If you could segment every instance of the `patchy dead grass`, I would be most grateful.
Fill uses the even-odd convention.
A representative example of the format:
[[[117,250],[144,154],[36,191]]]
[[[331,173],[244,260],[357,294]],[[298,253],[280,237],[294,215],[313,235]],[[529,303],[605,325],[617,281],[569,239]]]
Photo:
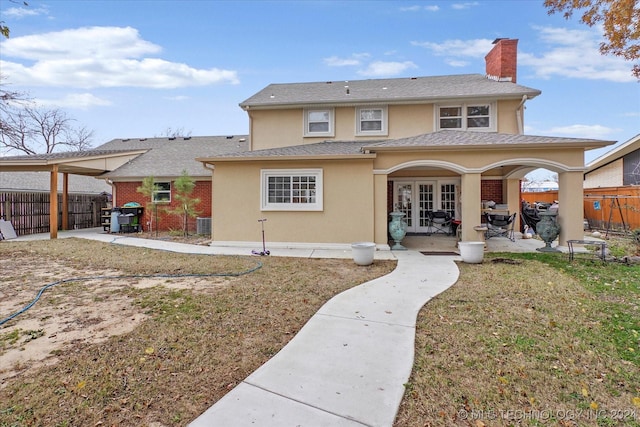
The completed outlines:
[[[351,260],[317,260],[268,257],[229,257],[179,254],[72,239],[50,241],[0,243],[0,288],[3,316],[27,304],[41,286],[65,278],[122,275],[139,276],[169,273],[180,275],[242,272],[254,268],[259,261],[265,265],[253,273],[241,276],[108,279],[104,278],[64,283],[50,288],[33,308],[0,327],[0,357],[13,351],[27,352],[62,332],[58,329],[80,333],[93,325],[104,325],[104,330],[83,337],[62,339],[41,361],[25,360],[10,366],[0,364],[0,374],[7,376],[0,388],[0,426],[52,425],[95,426],[186,425],[282,348],[317,310],[332,296],[346,289],[390,272],[395,262],[377,262],[367,267],[356,267]],[[111,333],[105,321],[114,319],[128,330]],[[52,331],[52,324],[62,317],[61,327]]]
[[[491,256],[481,265],[460,264],[461,276],[456,285],[429,302],[419,315],[414,367],[395,426],[639,426],[640,420],[640,267],[596,262],[567,263],[566,255],[520,256],[497,259]]]

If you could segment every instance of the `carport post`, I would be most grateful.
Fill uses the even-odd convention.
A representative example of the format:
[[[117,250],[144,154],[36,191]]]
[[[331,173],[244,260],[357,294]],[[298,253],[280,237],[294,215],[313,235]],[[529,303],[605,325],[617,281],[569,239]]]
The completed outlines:
[[[64,172],[63,175],[63,182],[62,205],[62,230],[69,230],[68,217],[69,214],[68,209],[68,173]]]
[[[58,223],[58,204],[57,191],[58,183],[57,185],[58,173],[58,165],[54,164],[52,167],[50,174],[50,239],[57,239]]]

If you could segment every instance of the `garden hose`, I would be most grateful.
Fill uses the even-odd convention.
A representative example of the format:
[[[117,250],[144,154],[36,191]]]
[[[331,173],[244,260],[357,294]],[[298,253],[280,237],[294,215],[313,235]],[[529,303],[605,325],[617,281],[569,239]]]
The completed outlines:
[[[238,272],[222,273],[194,274],[162,274],[140,275],[128,275],[106,276],[93,276],[65,279],[48,284],[42,287],[37,294],[34,300],[20,310],[1,320],[0,321],[0,326],[28,310],[36,304],[46,290],[56,285],[71,282],[94,280],[102,280],[145,278],[173,278],[196,277],[237,277],[249,274],[254,272],[263,267],[262,262],[256,261],[256,265],[248,270]]]

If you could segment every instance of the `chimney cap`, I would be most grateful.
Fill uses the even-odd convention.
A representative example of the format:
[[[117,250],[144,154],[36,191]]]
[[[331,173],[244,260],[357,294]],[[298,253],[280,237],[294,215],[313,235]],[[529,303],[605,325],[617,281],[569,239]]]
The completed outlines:
[[[507,40],[510,38],[496,38],[492,43],[492,44],[496,44],[500,42],[502,40]]]

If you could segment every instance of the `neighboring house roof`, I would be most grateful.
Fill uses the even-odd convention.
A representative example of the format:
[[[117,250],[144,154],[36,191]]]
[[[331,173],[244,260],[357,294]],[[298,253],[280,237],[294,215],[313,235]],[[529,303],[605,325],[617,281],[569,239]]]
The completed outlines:
[[[181,175],[184,169],[190,177],[211,177],[211,172],[204,169],[202,164],[194,159],[200,156],[215,156],[226,155],[233,152],[249,150],[248,135],[239,135],[237,136],[183,137],[169,138],[116,139],[102,145],[96,149],[143,149],[148,151],[112,171],[104,173],[101,177],[121,181],[128,179],[137,179],[149,176],[160,177],[176,177]]]
[[[587,174],[597,169],[621,158],[628,154],[640,149],[640,133],[627,141],[611,150],[587,164],[587,171],[584,173]]]
[[[428,150],[477,147],[486,148],[523,148],[557,146],[567,147],[596,148],[608,145],[612,142],[592,139],[524,135],[504,134],[492,132],[475,132],[451,130],[444,130],[401,139],[377,141],[332,141],[252,151],[231,152],[221,156],[206,159],[203,155],[196,160],[205,161],[275,160],[282,160],[288,158],[328,158],[333,157],[340,158],[357,156],[362,157],[372,152],[381,151]]]
[[[50,192],[50,172],[0,172],[0,191],[15,192]],[[69,193],[98,194],[104,192],[111,193],[111,187],[105,181],[88,176],[69,175],[68,188]],[[58,180],[58,191],[62,192],[63,183],[61,179]]]
[[[437,100],[491,98],[521,98],[525,96],[530,99],[540,94],[541,91],[513,83],[492,80],[481,74],[468,74],[444,76],[362,80],[301,83],[271,84],[238,105],[245,109],[254,108],[282,108],[289,105],[327,105],[369,103],[377,102],[390,104],[399,103],[433,102]]]

